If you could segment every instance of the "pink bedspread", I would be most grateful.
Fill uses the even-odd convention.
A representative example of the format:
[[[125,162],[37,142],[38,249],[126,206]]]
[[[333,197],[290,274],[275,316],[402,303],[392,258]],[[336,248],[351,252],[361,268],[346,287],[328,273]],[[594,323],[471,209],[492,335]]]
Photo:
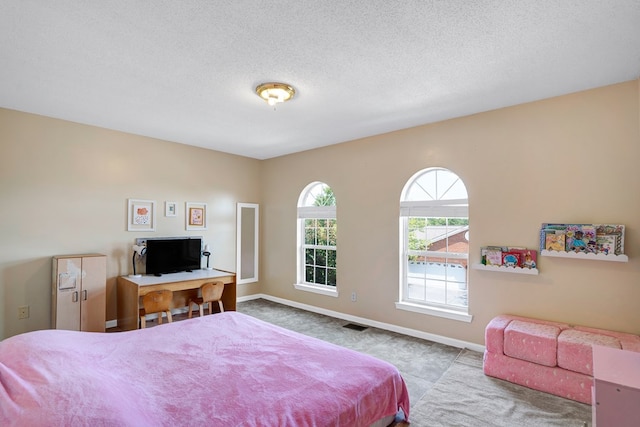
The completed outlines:
[[[118,333],[95,333],[54,330],[38,331],[15,336],[0,342],[0,426],[204,426],[366,426],[383,417],[396,413],[400,407],[409,416],[409,400],[405,383],[395,367],[376,358],[277,327],[238,312],[227,312],[134,331]]]

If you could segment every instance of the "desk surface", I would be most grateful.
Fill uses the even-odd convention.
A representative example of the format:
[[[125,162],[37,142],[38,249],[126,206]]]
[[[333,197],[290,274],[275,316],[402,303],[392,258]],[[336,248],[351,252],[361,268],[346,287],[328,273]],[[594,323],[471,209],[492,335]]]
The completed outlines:
[[[168,273],[160,276],[150,275],[144,275],[138,278],[128,276],[124,276],[127,280],[139,286],[147,286],[168,283],[205,279],[212,279],[220,277],[226,277],[231,275],[235,275],[235,273],[212,269],[212,270],[201,269],[190,272]]]

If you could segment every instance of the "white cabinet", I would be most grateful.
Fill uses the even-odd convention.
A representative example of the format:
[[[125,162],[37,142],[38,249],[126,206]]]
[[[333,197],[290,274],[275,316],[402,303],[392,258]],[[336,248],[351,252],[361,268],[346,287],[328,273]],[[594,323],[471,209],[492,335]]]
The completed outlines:
[[[57,329],[78,330],[96,332],[105,332],[106,304],[106,256],[99,254],[84,254],[77,255],[54,256],[52,268],[52,328]]]

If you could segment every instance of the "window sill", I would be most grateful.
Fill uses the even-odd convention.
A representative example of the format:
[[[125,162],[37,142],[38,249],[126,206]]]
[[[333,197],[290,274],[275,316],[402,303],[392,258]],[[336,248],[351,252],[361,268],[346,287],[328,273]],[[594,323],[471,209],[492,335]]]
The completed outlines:
[[[446,318],[452,320],[460,321],[468,323],[472,321],[473,316],[471,315],[451,310],[443,309],[405,302],[395,302],[396,309],[403,310],[439,317]]]
[[[317,286],[306,284],[293,284],[294,288],[298,290],[315,293],[327,296],[338,297],[338,293],[337,288],[330,287],[324,286]]]

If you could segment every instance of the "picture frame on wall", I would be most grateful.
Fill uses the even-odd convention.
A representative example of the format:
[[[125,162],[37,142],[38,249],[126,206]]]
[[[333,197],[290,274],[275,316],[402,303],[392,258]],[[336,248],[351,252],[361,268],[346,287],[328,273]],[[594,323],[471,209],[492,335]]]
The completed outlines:
[[[156,202],[151,200],[132,199],[128,199],[127,222],[127,231],[155,231],[156,225]]]
[[[177,215],[177,203],[175,202],[167,202],[169,201],[165,202],[165,216],[168,217],[176,217]]]
[[[199,202],[186,202],[185,217],[186,215],[186,230],[207,230],[207,204]]]

